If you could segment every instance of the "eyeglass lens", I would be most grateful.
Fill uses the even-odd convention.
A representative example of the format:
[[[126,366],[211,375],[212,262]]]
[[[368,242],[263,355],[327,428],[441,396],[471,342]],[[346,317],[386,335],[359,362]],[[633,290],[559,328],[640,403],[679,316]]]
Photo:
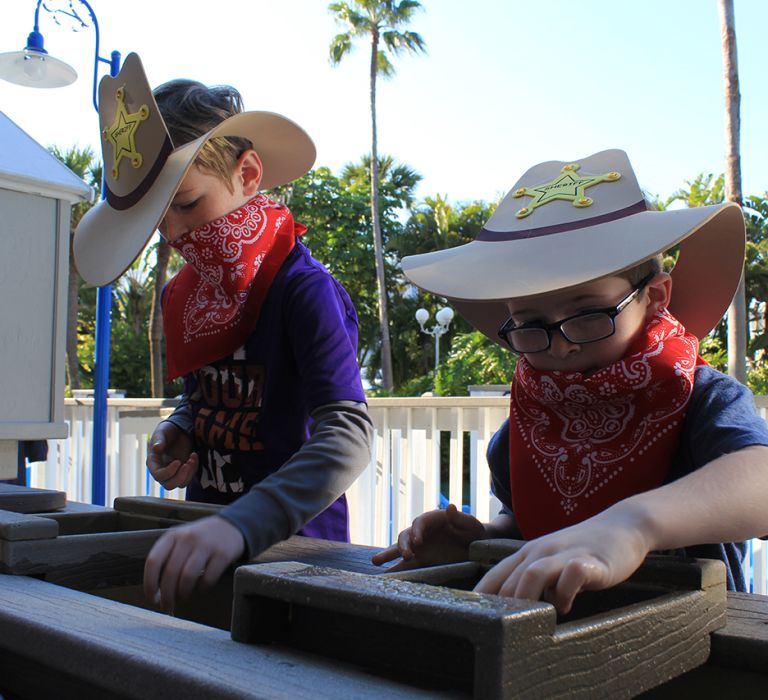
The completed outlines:
[[[567,340],[574,343],[583,343],[594,342],[610,336],[614,331],[613,320],[610,315],[600,312],[576,317],[564,321],[560,326],[560,330]],[[525,328],[513,329],[507,333],[508,342],[517,352],[530,353],[542,351],[549,346],[549,331],[545,328]]]

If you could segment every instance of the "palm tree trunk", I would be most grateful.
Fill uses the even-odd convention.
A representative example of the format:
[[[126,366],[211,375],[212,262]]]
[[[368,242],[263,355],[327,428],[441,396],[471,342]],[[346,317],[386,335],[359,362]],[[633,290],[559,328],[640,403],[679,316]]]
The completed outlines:
[[[163,398],[164,388],[162,342],[163,334],[161,300],[162,291],[165,283],[171,248],[164,239],[160,238],[157,247],[157,258],[155,272],[155,283],[152,296],[149,333],[150,352],[151,388],[152,398]]]
[[[73,252],[74,230],[70,237],[68,291],[67,309],[66,344],[67,368],[70,390],[80,389],[79,374],[79,364],[77,352],[78,305],[79,274],[76,267]]]
[[[726,163],[725,175],[726,199],[742,205],[742,196],[740,162],[740,100],[733,0],[719,0],[718,7],[720,17],[725,95]],[[746,306],[744,273],[728,313],[728,373],[746,385]]]
[[[379,306],[379,316],[381,339],[381,362],[383,386],[385,390],[392,391],[394,386],[391,347],[388,318],[387,298],[382,237],[379,214],[379,173],[377,151],[376,98],[376,82],[379,34],[376,30],[372,35],[372,41],[370,75],[370,94],[372,137],[371,160],[371,213],[372,217],[374,250]]]

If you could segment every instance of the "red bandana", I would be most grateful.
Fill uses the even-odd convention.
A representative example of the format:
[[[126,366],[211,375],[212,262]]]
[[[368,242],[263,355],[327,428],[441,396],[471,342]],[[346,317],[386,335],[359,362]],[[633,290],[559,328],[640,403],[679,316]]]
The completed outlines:
[[[288,208],[260,194],[239,209],[183,235],[170,244],[181,253],[187,264],[167,285],[163,298],[163,317],[166,342],[167,372],[169,380],[188,373],[216,360],[231,354],[243,344],[255,327],[262,304],[277,272],[295,245],[296,237],[303,235],[307,228],[295,222]]]
[[[536,371],[523,356],[517,363],[512,387],[510,421],[510,470],[513,510],[524,538],[531,539],[585,520],[624,498],[662,485],[676,450],[684,414],[692,392],[696,365],[703,362],[698,356],[698,339],[687,331],[673,316],[663,309],[651,322],[642,336],[623,359],[588,376],[556,371]]]

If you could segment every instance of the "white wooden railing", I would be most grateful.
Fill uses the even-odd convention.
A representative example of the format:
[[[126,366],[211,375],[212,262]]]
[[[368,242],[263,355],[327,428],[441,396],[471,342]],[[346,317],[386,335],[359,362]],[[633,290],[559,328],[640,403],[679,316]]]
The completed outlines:
[[[369,410],[376,429],[376,435],[370,464],[348,492],[351,537],[353,542],[385,547],[422,512],[438,507],[442,493],[452,503],[461,504],[483,522],[498,512],[499,504],[490,492],[490,477],[485,457],[488,441],[508,413],[508,398],[492,396],[369,399]],[[183,499],[183,489],[166,493],[148,475],[145,467],[148,438],[157,423],[172,411],[177,401],[170,399],[108,399],[106,501],[110,505],[117,496],[151,495]],[[91,502],[92,399],[66,399],[65,418],[69,426],[69,439],[49,441],[48,461],[30,465],[30,485],[66,491],[70,500]],[[747,565],[756,592],[767,593],[768,549],[761,540],[753,540]],[[441,444],[448,443],[447,473],[441,490]],[[768,397],[757,397],[757,406],[764,418],[768,412]]]

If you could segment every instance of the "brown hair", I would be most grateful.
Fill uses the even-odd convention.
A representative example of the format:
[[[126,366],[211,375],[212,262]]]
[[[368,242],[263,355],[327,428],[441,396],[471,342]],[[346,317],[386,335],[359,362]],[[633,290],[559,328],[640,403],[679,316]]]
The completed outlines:
[[[229,117],[243,111],[242,97],[234,87],[224,85],[208,87],[199,82],[185,79],[176,79],[160,85],[153,92],[156,102],[170,134],[173,145],[177,148],[200,137]],[[249,140],[237,137],[216,137],[207,141],[198,154],[195,164],[219,177],[232,193],[232,175],[236,163],[241,154],[253,146]]]
[[[657,274],[663,271],[664,267],[664,257],[661,253],[629,269],[618,274],[629,281],[632,285],[636,285],[645,277]]]

